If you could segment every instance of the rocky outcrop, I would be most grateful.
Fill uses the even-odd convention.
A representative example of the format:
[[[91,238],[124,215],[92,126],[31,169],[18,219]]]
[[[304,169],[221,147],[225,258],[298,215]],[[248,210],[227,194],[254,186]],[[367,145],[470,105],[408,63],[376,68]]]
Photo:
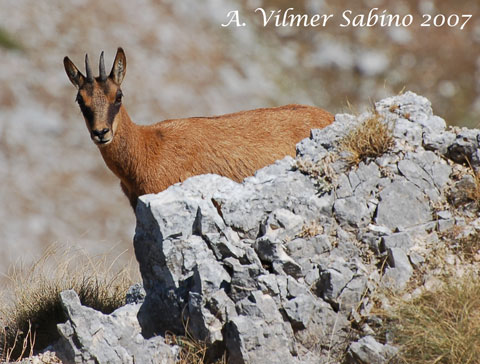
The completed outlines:
[[[57,354],[64,363],[133,363],[171,364],[175,363],[175,348],[166,345],[162,337],[155,337],[147,340],[141,334],[141,330],[136,315],[140,305],[130,304],[118,309],[110,315],[105,315],[91,308],[82,306],[79,298],[74,291],[63,291],[61,295],[62,304],[68,318],[66,323],[57,325],[62,339],[56,346]]]
[[[149,349],[166,363],[173,362],[177,348],[164,345],[162,338],[165,332],[184,333],[186,323],[189,334],[210,344],[209,357],[215,358],[227,351],[230,363],[386,363],[397,352],[393,346],[375,341],[368,323],[372,306],[370,295],[380,284],[399,291],[405,287],[415,270],[423,265],[429,249],[420,245],[423,238],[455,225],[457,221],[449,210],[445,191],[461,190],[455,164],[468,160],[474,168],[480,165],[478,130],[446,130],[445,120],[433,115],[428,99],[408,93],[383,100],[376,104],[376,110],[391,127],[396,143],[390,152],[352,167],[348,166],[338,148],[339,140],[369,116],[336,115],[335,123],[322,130],[313,130],[310,137],[297,145],[297,161],[289,157],[263,169],[240,184],[216,175],[196,176],[159,194],[141,197],[137,209],[137,225],[134,243],[146,293],[145,301],[142,296],[110,315],[104,315],[81,306],[73,292],[63,292],[62,297],[69,320],[59,327],[64,352],[72,362],[100,362],[149,363]],[[138,286],[130,295],[139,296]],[[298,168],[299,163],[310,167]]]

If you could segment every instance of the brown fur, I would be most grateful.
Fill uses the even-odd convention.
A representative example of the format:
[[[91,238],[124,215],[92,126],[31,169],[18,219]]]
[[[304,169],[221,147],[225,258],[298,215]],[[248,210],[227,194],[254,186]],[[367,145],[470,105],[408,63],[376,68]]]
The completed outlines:
[[[333,115],[324,110],[312,106],[288,105],[283,107],[258,109],[213,117],[199,117],[183,119],[167,120],[153,125],[141,126],[133,123],[122,105],[111,126],[113,138],[107,145],[97,145],[107,165],[121,181],[122,189],[129,199],[134,209],[139,195],[159,192],[192,176],[209,173],[218,174],[241,182],[245,177],[253,175],[255,171],[288,155],[295,156],[296,143],[309,136],[310,130],[314,128],[322,128],[333,122]],[[111,87],[105,87],[108,91],[107,98],[110,103],[116,90]],[[92,105],[103,103],[95,100],[88,102]],[[94,88],[101,88],[101,84],[95,81]]]

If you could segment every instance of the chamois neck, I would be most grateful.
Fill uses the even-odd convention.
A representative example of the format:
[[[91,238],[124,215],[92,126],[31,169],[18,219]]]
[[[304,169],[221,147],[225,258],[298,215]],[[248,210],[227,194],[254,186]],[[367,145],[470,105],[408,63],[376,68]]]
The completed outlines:
[[[123,181],[130,180],[128,181],[137,180],[136,172],[140,163],[139,157],[143,154],[140,133],[140,127],[133,122],[129,116],[126,110],[122,105],[116,117],[116,128],[112,142],[107,145],[98,147],[107,165],[113,172],[118,177]]]

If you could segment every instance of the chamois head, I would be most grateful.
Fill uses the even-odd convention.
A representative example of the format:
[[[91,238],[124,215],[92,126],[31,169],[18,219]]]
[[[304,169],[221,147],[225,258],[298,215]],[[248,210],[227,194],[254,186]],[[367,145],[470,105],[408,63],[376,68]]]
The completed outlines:
[[[105,71],[104,58],[104,52],[101,53],[99,65],[99,76],[94,78],[92,72],[87,54],[85,57],[86,69],[86,77],[82,74],[68,57],[64,57],[64,65],[67,75],[72,83],[78,90],[76,100],[79,105],[85,119],[92,140],[99,146],[105,145],[109,143],[113,140],[118,124],[117,115],[120,109],[122,101],[122,93],[120,86],[126,71],[126,59],[125,54],[122,48],[118,48],[116,56],[110,73],[108,77]]]

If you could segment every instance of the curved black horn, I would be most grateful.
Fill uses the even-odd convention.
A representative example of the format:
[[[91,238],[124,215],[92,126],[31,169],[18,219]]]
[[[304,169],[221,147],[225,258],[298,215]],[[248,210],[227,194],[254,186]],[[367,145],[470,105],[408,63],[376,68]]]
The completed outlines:
[[[93,82],[93,76],[91,68],[89,62],[88,55],[87,53],[85,57],[86,71],[86,77],[88,82]]]
[[[102,81],[106,81],[107,77],[105,69],[104,60],[104,51],[102,51],[100,57],[99,68],[100,80]]]

